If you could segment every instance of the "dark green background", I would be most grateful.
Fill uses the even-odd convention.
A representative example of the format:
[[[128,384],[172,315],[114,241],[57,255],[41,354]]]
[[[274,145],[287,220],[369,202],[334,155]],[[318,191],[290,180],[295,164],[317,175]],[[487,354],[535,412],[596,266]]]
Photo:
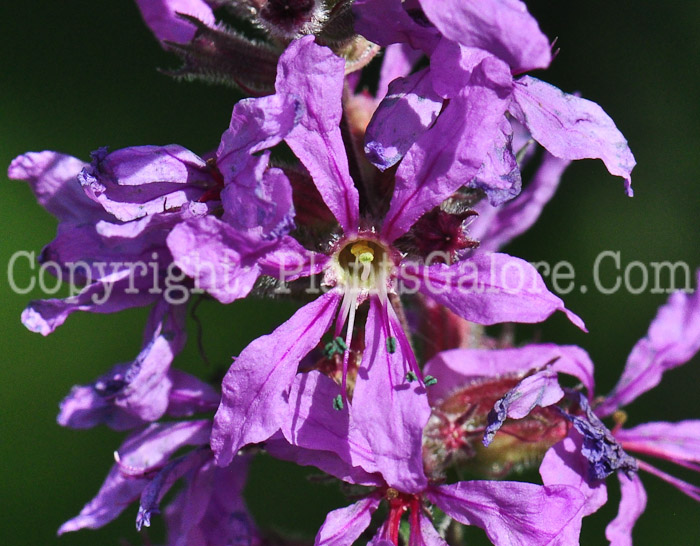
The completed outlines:
[[[602,105],[626,135],[639,162],[633,176],[636,198],[625,198],[620,180],[609,176],[599,162],[579,162],[567,172],[561,190],[536,227],[508,250],[530,260],[568,260],[574,264],[581,282],[591,285],[591,267],[601,250],[621,250],[623,263],[686,260],[694,269],[700,264],[698,216],[700,209],[700,74],[700,2],[605,1],[569,2],[542,0],[528,3],[550,38],[559,37],[560,54],[549,72],[537,75],[570,92],[577,91]],[[227,124],[236,94],[227,89],[194,84],[178,84],[157,73],[155,67],[174,67],[177,61],[162,51],[142,23],[134,4],[127,0],[2,2],[0,12],[0,165],[7,165],[14,156],[29,150],[54,149],[84,158],[97,146],[108,145],[113,149],[133,145],[178,143],[200,153],[215,147]],[[54,236],[55,221],[37,205],[25,184],[7,180],[2,174],[0,239],[2,363],[0,368],[2,467],[2,505],[0,527],[3,544],[117,545],[122,537],[139,544],[133,525],[136,507],[105,529],[55,537],[55,529],[94,495],[112,462],[112,454],[123,436],[107,430],[73,431],[55,425],[58,403],[74,384],[88,382],[117,362],[129,360],[138,352],[146,311],[134,310],[111,316],[76,314],[47,339],[24,330],[18,318],[29,297],[10,293],[6,272],[7,259],[17,250],[37,251]],[[665,295],[619,293],[608,297],[591,290],[564,296],[568,306],[586,320],[591,333],[583,336],[559,316],[540,327],[519,330],[542,339],[583,345],[595,360],[600,394],[612,387],[633,344],[642,335]],[[250,503],[259,522],[312,536],[328,509],[340,506],[343,498],[332,488],[308,483],[302,474],[278,463],[256,463],[250,484]],[[267,332],[291,312],[292,306],[243,301],[225,308],[209,303],[200,307],[210,365],[204,363],[191,343],[176,364],[208,378],[222,371],[251,338]],[[649,495],[648,509],[635,529],[635,544],[699,544],[700,506],[651,476],[642,476]],[[700,417],[698,400],[699,360],[668,374],[661,386],[630,407],[630,423]],[[617,485],[611,480],[609,507],[585,522],[582,544],[604,544],[603,527],[614,515]],[[700,476],[674,471],[700,484]]]

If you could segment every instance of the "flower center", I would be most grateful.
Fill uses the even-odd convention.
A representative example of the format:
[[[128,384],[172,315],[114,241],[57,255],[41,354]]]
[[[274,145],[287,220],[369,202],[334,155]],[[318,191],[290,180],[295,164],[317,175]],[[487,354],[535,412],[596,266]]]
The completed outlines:
[[[338,278],[339,283],[347,289],[360,293],[374,292],[381,293],[387,289],[387,282],[389,281],[394,268],[394,264],[390,256],[390,250],[380,243],[369,239],[360,239],[348,242],[337,254]]]

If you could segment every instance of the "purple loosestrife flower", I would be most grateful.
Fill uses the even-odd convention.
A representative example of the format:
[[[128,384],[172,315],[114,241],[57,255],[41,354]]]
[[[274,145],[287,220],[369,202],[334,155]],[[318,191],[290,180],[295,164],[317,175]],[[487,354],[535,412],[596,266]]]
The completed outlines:
[[[628,456],[627,451],[661,458],[700,472],[700,421],[690,420],[677,423],[659,422],[646,423],[629,429],[622,428],[627,416],[619,409],[658,384],[664,372],[687,362],[700,350],[700,290],[692,294],[674,293],[659,311],[648,332],[633,348],[619,382],[609,395],[601,399],[594,399],[592,382],[586,385],[588,396],[579,393],[571,394],[579,411],[568,410],[564,413],[574,425],[568,436],[550,449],[544,458],[540,470],[545,484],[564,483],[578,486],[587,498],[586,515],[594,512],[607,501],[604,478],[617,471],[622,493],[618,516],[607,526],[606,535],[614,546],[632,545],[631,533],[634,524],[646,506],[646,495],[642,483],[636,474],[637,469],[644,470],[670,483],[692,498],[700,502],[700,488],[663,472],[645,461]],[[564,395],[558,384],[535,374],[527,379],[539,382],[541,403],[547,404]],[[527,413],[528,407],[517,409],[510,406],[493,419],[494,430],[508,417],[519,418]],[[528,391],[524,380],[505,396],[495,409],[506,405],[520,392]],[[601,419],[612,416],[615,424],[611,431],[602,423]]]
[[[466,481],[445,485],[431,482],[422,471],[421,436],[411,438],[410,456],[402,457],[397,451],[393,460],[376,456],[377,452],[361,431],[366,429],[365,421],[368,417],[363,405],[353,405],[348,415],[341,419],[318,402],[340,391],[338,385],[318,372],[314,371],[297,377],[289,397],[290,405],[298,408],[298,419],[286,429],[265,444],[266,449],[275,456],[306,465],[314,465],[344,481],[374,488],[352,505],[329,513],[316,538],[316,545],[346,546],[354,543],[370,524],[370,518],[384,499],[388,505],[388,516],[369,544],[399,544],[399,529],[403,516],[407,515],[410,528],[410,544],[442,545],[447,544],[433,526],[428,506],[433,505],[458,522],[483,528],[494,544],[569,544],[559,540],[559,533],[578,513],[584,499],[575,488],[567,486],[546,487],[522,482]],[[399,406],[378,408],[378,413],[391,412],[397,423],[393,429],[375,428],[372,433],[382,437],[386,444],[396,441],[396,435],[408,424],[419,425],[425,423],[425,415],[417,416],[407,404]],[[385,374],[374,365],[370,369],[376,374]]]
[[[425,157],[412,160],[412,175],[392,194],[389,216],[382,224],[375,218],[361,218],[358,192],[351,174],[340,129],[343,62],[328,49],[316,45],[312,36],[294,41],[280,59],[275,95],[251,100],[245,104],[254,125],[273,126],[281,130],[266,144],[271,145],[283,138],[309,172],[320,195],[343,231],[324,254],[305,252],[322,274],[326,293],[303,308],[271,334],[252,342],[235,361],[223,382],[223,400],[215,420],[212,442],[219,464],[226,464],[243,445],[267,440],[280,426],[280,420],[287,418],[286,394],[302,358],[312,350],[329,328],[339,307],[333,337],[337,352],[342,353],[343,401],[347,401],[346,381],[357,307],[369,299],[376,345],[386,347],[392,366],[399,366],[407,377],[422,377],[406,335],[391,302],[401,284],[436,300],[467,320],[483,324],[506,322],[540,322],[557,310],[563,310],[575,324],[582,326],[580,319],[566,310],[560,299],[548,292],[535,268],[523,261],[503,254],[480,254],[455,264],[425,264],[412,261],[398,251],[394,243],[427,211],[449,197],[456,187],[443,184]],[[290,274],[290,263],[280,263],[279,277],[283,280]],[[482,138],[479,127],[487,122],[480,118],[475,123],[473,138]],[[310,274],[311,270],[305,267],[295,272],[293,278]],[[303,257],[294,258],[292,266],[304,262]],[[486,87],[479,92],[490,93]]]
[[[601,158],[612,175],[624,177],[627,192],[631,195],[630,174],[635,162],[624,138],[604,111],[596,103],[568,94],[531,76],[512,77],[528,70],[547,67],[551,59],[548,43],[522,2],[516,0],[473,2],[423,0],[409,4],[396,0],[357,0],[354,4],[357,31],[380,46],[401,43],[427,54],[431,66],[394,81],[368,128],[365,148],[369,158],[382,170],[394,165],[405,155],[407,159],[422,155],[441,165],[441,173],[456,189],[467,178],[470,187],[483,188],[492,204],[497,205],[515,196],[520,190],[520,175],[513,145],[512,118],[523,124],[536,140],[555,157],[566,159]],[[488,112],[492,123],[486,124],[489,137],[475,141],[455,137],[477,112]],[[406,174],[404,165],[397,172],[397,187],[401,185]],[[478,92],[484,86],[490,93]]]

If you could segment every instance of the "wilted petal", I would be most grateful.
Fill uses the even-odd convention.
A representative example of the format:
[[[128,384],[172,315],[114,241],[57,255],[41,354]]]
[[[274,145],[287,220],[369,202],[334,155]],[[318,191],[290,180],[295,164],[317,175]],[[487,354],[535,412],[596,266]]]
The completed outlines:
[[[395,79],[389,86],[388,93],[379,105],[366,130],[364,151],[368,159],[382,171],[398,163],[412,145],[434,122],[442,108],[443,100],[433,91],[432,86],[430,69],[427,68],[409,76]]]
[[[510,73],[502,62],[492,58],[485,58],[473,71],[467,87],[449,102],[432,127],[421,135],[405,156],[396,173],[396,188],[382,230],[384,240],[392,241],[407,231],[423,214],[439,204],[478,173],[499,132],[499,124],[507,106],[511,83]]]
[[[293,382],[300,360],[317,345],[331,323],[338,304],[339,296],[333,292],[329,292],[298,310],[294,315],[271,334],[260,337],[247,346],[231,366],[222,383],[222,402],[215,416],[211,444],[216,456],[217,464],[226,466],[243,445],[264,441],[280,428],[281,419],[288,414],[289,407],[285,398]]]
[[[629,429],[622,428],[615,431],[616,439],[621,442],[626,450],[650,455],[669,460],[696,463],[700,463],[700,420],[687,420],[675,423],[663,422],[655,422],[643,424]]]
[[[334,510],[328,514],[315,539],[315,546],[346,546],[355,542],[369,525],[372,515],[379,505],[380,499],[372,496],[362,499],[347,507]]]
[[[503,60],[517,73],[539,68],[546,68],[551,61],[551,51],[548,39],[540,30],[536,20],[527,11],[525,4],[519,0],[505,0],[481,2],[466,2],[458,0],[420,0],[420,4],[429,19],[446,38],[464,45],[483,49]]]
[[[388,484],[404,492],[414,492],[423,488],[427,482],[424,474],[421,453],[422,432],[431,414],[425,389],[418,381],[409,382],[405,376],[410,369],[410,346],[399,341],[395,343],[395,352],[387,351],[388,338],[403,335],[402,328],[390,306],[388,310],[389,325],[383,315],[382,305],[376,298],[372,298],[365,328],[365,347],[361,364],[357,374],[351,407],[351,419],[365,437],[373,450],[377,466]]]
[[[637,342],[630,354],[621,377],[612,392],[596,411],[598,415],[605,416],[610,414],[618,408],[627,404],[659,383],[664,372],[688,362],[700,349],[700,290],[696,290],[694,294],[686,294],[680,291],[671,295],[667,303],[660,308],[650,327],[646,337]]]
[[[344,80],[344,60],[334,54],[330,49],[314,44],[314,36],[307,36],[291,43],[279,61],[276,88],[278,94],[282,94],[294,106],[298,122],[285,140],[310,173],[324,201],[347,234],[355,232],[359,225],[359,196],[349,172],[348,162],[339,126],[342,114],[342,96]]]
[[[583,495],[573,487],[560,485],[547,487],[522,482],[473,481],[433,487],[428,490],[428,498],[449,516],[466,525],[475,525],[485,530],[490,540],[498,546],[521,544],[531,546],[557,544],[555,540],[572,519],[580,516],[580,509],[584,502]]]
[[[610,542],[611,546],[632,546],[632,530],[634,525],[639,517],[644,511],[646,507],[647,496],[642,483],[637,475],[630,477],[618,473],[621,489],[621,499],[617,516],[606,528],[606,537]]]
[[[85,528],[98,528],[113,520],[132,502],[137,499],[143,489],[148,483],[153,472],[158,470],[165,461],[177,450],[187,445],[203,445],[207,443],[211,428],[209,421],[200,420],[180,423],[154,424],[127,439],[118,451],[119,462],[113,466],[96,497],[83,508],[79,515],[63,524],[57,532],[60,534]]]
[[[78,175],[87,164],[76,158],[71,156],[51,151],[31,152],[14,158],[8,169],[8,178],[28,182],[40,205],[61,221],[76,223],[95,221],[107,217],[102,208],[87,197],[77,179]]]
[[[182,13],[196,17],[211,27],[216,23],[212,10],[204,0],[135,0],[145,22],[158,39],[162,41],[166,40],[185,44],[193,39],[195,32],[195,27],[190,23],[178,17],[176,13]]]
[[[545,151],[541,164],[533,178],[521,193],[514,199],[497,208],[485,203],[478,208],[479,216],[470,226],[469,231],[470,237],[480,241],[479,251],[497,251],[516,237],[523,233],[532,226],[539,217],[544,207],[554,195],[562,176],[570,161],[557,158]]]
[[[564,397],[564,392],[559,385],[557,373],[549,367],[522,380],[502,398],[496,402],[488,417],[488,425],[485,431],[483,442],[486,447],[491,443],[496,433],[501,427],[507,418],[522,419],[538,406],[545,407],[555,404]]]
[[[624,179],[627,191],[631,196],[631,172],[636,163],[624,137],[607,114],[594,102],[566,93],[551,85],[526,75],[515,82],[513,93],[514,102],[510,110],[515,117],[529,129],[534,139],[556,157],[573,160],[588,158],[597,158],[603,160],[609,172]]]
[[[561,299],[550,292],[536,269],[526,261],[499,253],[482,253],[452,265],[440,264],[425,266],[418,264],[407,264],[400,272],[404,284],[411,290],[416,284],[420,292],[440,303],[467,320],[481,324],[488,325],[506,322],[536,323],[544,320],[556,311],[563,311],[572,323],[582,329],[586,328],[580,318],[566,309]]]

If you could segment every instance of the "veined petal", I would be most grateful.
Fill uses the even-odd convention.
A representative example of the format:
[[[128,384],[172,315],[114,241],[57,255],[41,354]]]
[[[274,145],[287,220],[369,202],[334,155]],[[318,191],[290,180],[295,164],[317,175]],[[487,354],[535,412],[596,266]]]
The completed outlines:
[[[378,106],[366,130],[364,151],[368,159],[378,168],[383,171],[399,162],[413,144],[435,121],[442,107],[443,99],[433,91],[430,69],[426,68],[412,75],[395,79],[389,86],[387,95]]]
[[[681,461],[695,463],[700,463],[700,420],[687,420],[675,423],[665,422],[655,422],[647,423],[628,429],[622,428],[615,431],[614,435],[626,450],[649,455],[677,462]]]
[[[497,208],[485,203],[478,208],[479,216],[470,226],[469,231],[470,237],[481,242],[477,252],[498,250],[531,227],[539,217],[544,207],[554,195],[562,176],[571,161],[557,158],[545,151],[541,164],[533,178],[521,193],[514,199]]]
[[[342,114],[342,95],[344,79],[344,60],[338,57],[328,48],[315,44],[313,36],[306,36],[291,43],[279,60],[276,91],[294,105],[298,123],[284,139],[310,173],[325,203],[338,220],[346,234],[354,233],[359,228],[359,196],[349,172],[348,162],[339,125]]]
[[[129,437],[117,452],[119,457],[118,462],[112,468],[96,497],[83,508],[79,515],[63,524],[57,534],[86,528],[98,528],[113,520],[132,502],[137,499],[152,476],[174,452],[186,445],[204,445],[208,442],[211,426],[208,420],[161,424],[153,424],[144,430]]]
[[[621,489],[621,498],[617,517],[606,527],[606,537],[610,542],[611,546],[632,546],[632,530],[636,521],[646,508],[647,495],[640,479],[636,474],[630,478],[618,472]]]
[[[315,546],[346,546],[354,543],[369,525],[372,515],[379,505],[380,499],[374,496],[370,496],[360,500],[352,505],[332,511],[328,514],[315,539]]]
[[[540,466],[539,470],[544,486],[560,484],[573,486],[582,493],[586,501],[582,509],[582,516],[586,516],[595,512],[607,502],[607,490],[605,480],[598,480],[590,481],[588,471],[589,463],[581,453],[583,439],[575,431],[571,431],[565,438],[550,448],[545,455]],[[580,520],[578,521],[578,529],[573,529],[576,537],[580,531]]]
[[[523,482],[493,481],[470,481],[447,485],[429,487],[427,494],[428,498],[449,516],[466,525],[475,525],[485,530],[489,539],[497,546],[508,546],[513,544],[542,545],[565,544],[558,540],[562,530],[568,526],[573,518],[580,517],[580,510],[584,502],[583,495],[573,487],[561,485],[547,487]]]
[[[259,338],[247,346],[231,366],[222,383],[222,401],[215,417],[211,443],[218,465],[226,466],[241,447],[247,444],[264,441],[280,428],[280,420],[288,414],[289,408],[285,396],[289,391],[301,359],[316,346],[330,325],[339,302],[339,294],[328,292],[300,309],[287,321],[270,334]]]
[[[212,8],[203,0],[135,0],[145,22],[158,39],[162,41],[166,40],[185,44],[193,39],[195,32],[195,27],[190,23],[178,17],[176,13],[182,13],[193,16],[210,26],[216,24]]]
[[[564,159],[574,160],[588,158],[597,158],[602,160],[611,174],[622,177],[625,181],[626,191],[631,195],[631,172],[636,163],[625,139],[612,120],[597,103],[563,92],[550,84],[528,76],[515,81],[513,92],[514,103],[511,107],[511,113],[530,130],[532,136],[554,156]]]
[[[411,541],[409,546],[448,546],[448,544],[438,533],[433,525],[432,521],[422,512],[419,515],[419,524],[420,528],[415,532],[411,529]]]
[[[74,157],[51,151],[31,152],[14,158],[8,169],[8,178],[28,182],[40,205],[62,222],[79,223],[95,221],[109,217],[100,206],[89,199],[85,194],[77,178],[78,174],[89,165]]]
[[[452,265],[438,264],[427,266],[416,264],[408,264],[401,268],[400,274],[404,283],[417,284],[420,292],[432,298],[467,320],[486,325],[507,322],[536,323],[544,320],[556,311],[563,311],[572,323],[582,329],[586,329],[580,318],[565,308],[562,300],[549,291],[537,270],[526,261],[499,253],[482,253]]]
[[[680,291],[671,295],[667,303],[660,308],[648,331],[647,335],[634,346],[628,358],[620,380],[605,401],[595,411],[599,416],[606,416],[635,399],[642,394],[659,384],[664,372],[686,363],[700,350],[700,290],[696,290],[694,294],[686,294]],[[700,274],[697,283],[700,284]]]
[[[361,364],[357,375],[351,407],[351,420],[364,436],[374,452],[377,466],[388,484],[404,492],[414,492],[423,489],[427,482],[423,469],[421,454],[422,431],[430,415],[430,410],[425,389],[419,381],[408,382],[406,375],[411,368],[406,344],[398,342],[394,344],[394,353],[387,349],[389,337],[403,335],[396,331],[401,328],[392,308],[388,309],[388,324],[383,315],[382,305],[377,298],[372,298],[365,328],[365,347]]]
[[[458,0],[420,0],[420,5],[428,18],[446,38],[464,45],[483,49],[503,60],[517,73],[539,68],[546,68],[552,60],[549,40],[540,30],[536,20],[527,11],[525,4],[519,0],[505,0],[481,2],[466,2]]]
[[[396,188],[382,230],[382,236],[387,241],[392,241],[404,233],[425,213],[442,202],[463,185],[473,179],[479,171],[500,130],[499,125],[507,106],[511,83],[510,74],[505,64],[493,58],[486,58],[473,70],[468,86],[449,102],[432,127],[421,135],[404,157],[396,173]]]
[[[291,281],[321,273],[330,259],[328,255],[308,250],[291,236],[286,236],[277,242],[271,251],[263,256],[258,262],[262,274],[271,276],[283,281]]]

